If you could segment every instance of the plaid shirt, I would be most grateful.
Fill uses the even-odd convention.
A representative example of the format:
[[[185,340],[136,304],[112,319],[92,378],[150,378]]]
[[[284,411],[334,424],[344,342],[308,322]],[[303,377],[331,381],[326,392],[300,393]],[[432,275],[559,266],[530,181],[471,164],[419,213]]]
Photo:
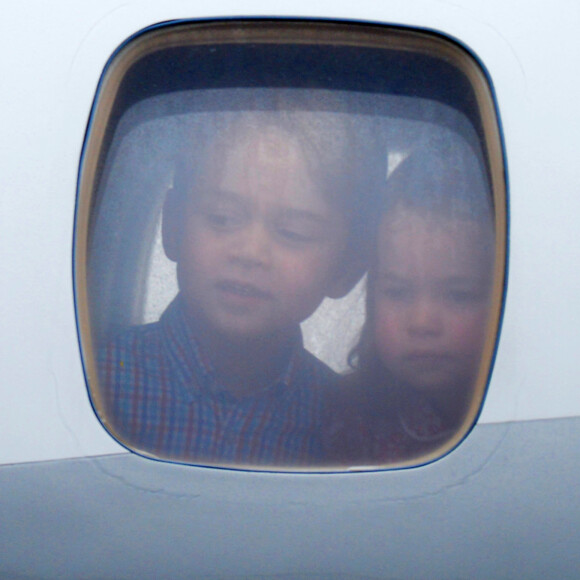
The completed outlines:
[[[211,361],[201,349],[186,321],[178,298],[168,308],[158,322],[130,329],[108,345],[99,355],[100,382],[106,409],[105,422],[116,437],[127,446],[147,455],[161,458],[207,465],[260,466],[306,466],[318,463],[322,455],[319,433],[323,387],[334,382],[336,374],[304,349],[299,333],[287,367],[279,380],[264,391],[242,398],[236,398],[217,382]]]

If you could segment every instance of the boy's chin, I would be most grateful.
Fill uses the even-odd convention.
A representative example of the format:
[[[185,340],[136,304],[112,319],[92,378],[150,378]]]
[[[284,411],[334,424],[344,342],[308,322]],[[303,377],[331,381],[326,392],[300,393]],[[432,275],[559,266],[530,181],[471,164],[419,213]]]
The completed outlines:
[[[231,312],[220,310],[204,309],[195,303],[192,308],[188,309],[194,327],[203,339],[204,335],[207,339],[222,342],[237,344],[241,346],[259,342],[279,342],[296,335],[298,324],[291,324],[285,325],[283,320],[276,319],[266,316],[251,316],[243,312]]]
[[[266,343],[271,344],[286,340],[296,335],[296,329],[282,328],[256,324],[250,324],[244,321],[236,324],[212,324],[211,333],[215,336],[231,343],[237,343],[241,345],[247,345],[250,343]]]

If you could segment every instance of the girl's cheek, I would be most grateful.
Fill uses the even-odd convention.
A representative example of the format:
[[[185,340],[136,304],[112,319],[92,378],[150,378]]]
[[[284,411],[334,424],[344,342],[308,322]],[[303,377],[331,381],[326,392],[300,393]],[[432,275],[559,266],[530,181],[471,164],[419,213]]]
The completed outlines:
[[[467,351],[474,354],[479,354],[485,334],[486,320],[486,312],[482,308],[477,310],[464,313],[456,317],[450,329],[454,342],[460,350]]]
[[[375,316],[375,346],[380,357],[385,362],[393,356],[395,356],[400,349],[401,336],[404,331],[401,319],[401,313],[383,304],[384,305],[377,305]]]

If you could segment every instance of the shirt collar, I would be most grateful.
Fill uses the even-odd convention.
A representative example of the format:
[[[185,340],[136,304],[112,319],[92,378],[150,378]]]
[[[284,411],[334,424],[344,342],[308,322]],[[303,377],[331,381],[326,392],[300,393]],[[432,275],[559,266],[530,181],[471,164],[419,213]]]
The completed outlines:
[[[170,359],[172,370],[177,377],[179,385],[188,400],[193,400],[192,386],[196,383],[205,384],[215,375],[215,369],[210,359],[201,348],[186,318],[180,295],[179,294],[167,308],[160,318],[160,323],[163,335],[165,349]]]
[[[402,398],[398,407],[398,414],[400,425],[408,436],[417,441],[422,442],[434,442],[449,435],[450,431],[446,426],[442,416],[424,395],[413,390],[409,389]]]
[[[160,318],[160,323],[163,329],[164,343],[184,395],[189,401],[195,397],[194,388],[205,388],[215,392],[224,390],[217,381],[215,367],[209,354],[204,350],[196,336],[195,331],[188,322],[185,314],[181,296],[179,294],[168,307]],[[282,393],[287,392],[289,387],[304,384],[309,374],[311,377],[313,366],[310,360],[312,356],[304,349],[300,327],[297,325],[291,344],[291,351],[287,362],[279,376],[266,391]]]

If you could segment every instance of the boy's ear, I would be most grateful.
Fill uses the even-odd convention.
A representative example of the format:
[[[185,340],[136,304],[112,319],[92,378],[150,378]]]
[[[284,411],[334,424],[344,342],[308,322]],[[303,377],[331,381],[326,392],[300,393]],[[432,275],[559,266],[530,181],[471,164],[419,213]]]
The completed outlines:
[[[361,278],[367,269],[366,261],[360,255],[354,256],[350,255],[338,266],[333,280],[330,284],[326,296],[332,299],[338,299],[343,297],[350,292]]]
[[[181,241],[183,237],[185,213],[183,206],[181,197],[175,189],[171,188],[167,192],[163,208],[162,217],[162,238],[164,250],[167,258],[178,263],[180,252]]]

